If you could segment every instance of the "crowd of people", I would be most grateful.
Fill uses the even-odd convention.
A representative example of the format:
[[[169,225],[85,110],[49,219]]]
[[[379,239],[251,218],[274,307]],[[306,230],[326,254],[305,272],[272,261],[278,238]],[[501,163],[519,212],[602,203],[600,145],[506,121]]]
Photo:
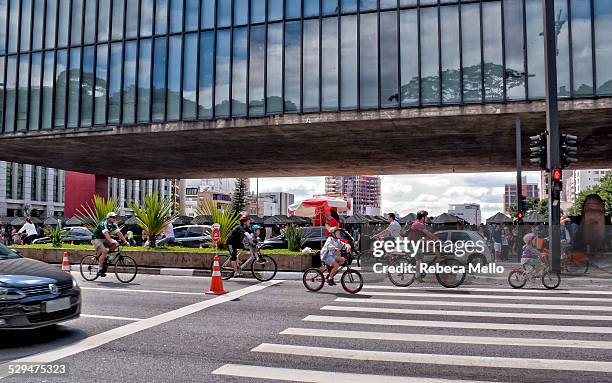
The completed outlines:
[[[13,245],[31,244],[33,240],[41,236],[40,228],[35,225],[30,218],[26,218],[24,223],[22,227],[18,229],[13,226],[9,225],[4,225],[0,226],[0,242],[3,244],[8,246]]]

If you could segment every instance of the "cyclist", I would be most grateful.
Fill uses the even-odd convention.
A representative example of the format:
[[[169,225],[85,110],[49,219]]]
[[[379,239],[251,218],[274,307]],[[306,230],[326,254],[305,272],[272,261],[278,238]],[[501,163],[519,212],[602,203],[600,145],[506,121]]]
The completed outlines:
[[[250,227],[250,232],[245,233],[244,241],[244,245],[249,249],[252,255],[256,257],[256,262],[261,263],[265,263],[265,261],[261,255],[259,251],[257,246],[260,241],[261,243],[260,236],[262,227],[256,224]]]
[[[401,226],[397,220],[395,214],[391,212],[387,216],[387,221],[389,224],[389,226],[376,235],[375,234],[374,238],[379,239],[391,240],[395,240],[395,238],[400,236]]]
[[[327,265],[333,267],[328,277],[327,282],[330,286],[336,285],[334,278],[341,264],[342,264],[347,260],[341,256],[341,251],[345,250],[350,252],[350,246],[342,242],[340,238],[341,230],[337,227],[330,227],[329,230],[330,235],[323,246],[321,253],[321,260]]]
[[[540,270],[540,261],[539,261],[541,254],[538,250],[533,244],[533,242],[536,237],[536,233],[528,233],[522,238],[525,244],[522,249],[521,258],[521,265],[530,265],[537,274]]]
[[[106,216],[106,218],[99,223],[94,230],[92,240],[91,242],[96,252],[99,256],[99,269],[97,273],[100,277],[106,277],[107,266],[104,262],[110,251],[116,251],[118,245],[118,242],[111,237],[111,234],[117,234],[121,241],[125,244],[129,246],[129,243],[116,223],[117,215],[115,212],[109,212]]]
[[[416,220],[411,224],[407,239],[410,241],[415,242],[420,241],[424,237],[425,237],[434,241],[439,241],[439,238],[434,235],[433,233],[428,230],[425,223],[428,215],[428,212],[424,210],[419,210],[416,215]],[[422,263],[423,253],[419,249],[414,255],[417,265],[417,274],[416,278],[419,282],[423,282],[422,267]]]
[[[237,263],[238,249],[244,248],[245,235],[250,234],[250,218],[247,213],[243,213],[239,218],[240,222],[229,234],[227,238],[227,242],[228,250],[230,254],[230,264],[234,272],[234,277],[239,277],[243,275],[243,273],[239,272],[237,267]]]

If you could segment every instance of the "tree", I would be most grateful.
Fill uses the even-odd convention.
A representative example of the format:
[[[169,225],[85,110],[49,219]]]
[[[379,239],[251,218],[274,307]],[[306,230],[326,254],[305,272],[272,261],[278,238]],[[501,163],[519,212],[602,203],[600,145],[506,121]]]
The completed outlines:
[[[535,212],[543,215],[547,217],[548,215],[548,205],[546,200],[542,200],[535,198],[528,197],[525,201],[524,213],[529,212]],[[508,213],[509,213],[511,217],[516,217],[517,213],[517,204],[511,204],[508,209]]]
[[[234,191],[232,195],[232,202],[231,207],[233,211],[237,214],[245,210],[247,203],[248,187],[246,178],[237,178],[235,183],[235,187]]]
[[[119,208],[119,201],[115,198],[110,198],[106,199],[103,197],[98,195],[94,195],[91,206],[88,202],[76,210],[76,216],[84,226],[93,231],[100,221],[105,218],[109,212],[118,212]]]
[[[577,216],[582,214],[582,207],[587,196],[591,194],[596,194],[600,196],[604,202],[605,215],[608,216],[612,215],[612,172],[609,172],[601,178],[600,183],[584,191],[579,194],[573,207],[568,211],[569,215]]]
[[[176,217],[176,215],[172,214],[172,200],[169,198],[162,197],[155,193],[154,194],[145,196],[144,202],[141,206],[134,204],[131,205],[139,227],[148,234],[149,247],[155,247],[155,240],[156,236],[162,233],[168,224],[172,222]]]

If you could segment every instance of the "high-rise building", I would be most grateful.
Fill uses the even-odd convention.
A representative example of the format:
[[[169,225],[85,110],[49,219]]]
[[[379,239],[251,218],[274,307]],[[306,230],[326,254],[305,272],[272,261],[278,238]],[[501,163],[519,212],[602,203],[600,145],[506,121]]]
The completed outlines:
[[[458,217],[468,222],[472,225],[479,225],[482,221],[480,205],[478,204],[449,204],[448,213]]]
[[[256,214],[261,217],[265,216],[280,215],[287,215],[288,211],[288,206],[294,203],[294,194],[282,192],[263,192],[258,195],[252,192],[249,199],[250,208],[248,213],[252,214]]]
[[[235,188],[236,178],[223,178],[221,179],[188,179],[181,183],[181,197],[180,210],[186,215],[191,216],[195,216],[198,203],[203,200],[210,199],[217,202],[219,209],[231,202],[231,195]]]
[[[21,215],[24,209],[35,210],[40,217],[62,216],[64,209],[64,171],[50,168],[0,161],[0,216],[11,216]]]
[[[131,216],[133,213],[132,204],[141,204],[144,200],[146,195],[157,194],[166,198],[171,198],[172,194],[172,180],[167,179],[145,180],[130,180],[114,178],[109,178],[108,183],[108,197],[117,199],[120,207],[117,213],[122,216]]]
[[[337,194],[345,196],[351,199],[353,204],[352,209],[354,213],[373,215],[381,215],[381,180],[380,176],[363,175],[361,176],[329,176],[325,178],[325,193],[328,195],[333,194]]]
[[[563,186],[566,199],[569,206],[573,206],[575,203],[579,194],[595,186],[600,183],[602,177],[607,173],[612,171],[612,169],[593,169],[589,170],[564,170],[564,181]]]
[[[517,195],[517,190],[516,183],[512,183],[510,184],[505,184],[504,188],[503,205],[503,210],[507,213],[509,209],[512,204],[517,204],[518,200]],[[528,198],[540,199],[539,184],[537,183],[527,183],[527,179],[524,175],[522,178],[522,195]]]

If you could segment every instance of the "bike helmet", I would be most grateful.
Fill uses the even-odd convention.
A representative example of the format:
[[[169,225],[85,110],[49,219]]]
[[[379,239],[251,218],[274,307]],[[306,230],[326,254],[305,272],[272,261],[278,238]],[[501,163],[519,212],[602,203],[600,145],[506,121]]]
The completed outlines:
[[[416,214],[417,219],[422,219],[420,218],[426,217],[428,216],[428,212],[424,210],[419,210]]]
[[[524,234],[523,239],[524,243],[527,244],[534,240],[536,236],[534,233],[529,233],[525,235]]]
[[[241,223],[242,222],[245,222],[250,219],[249,215],[247,214],[242,214],[239,219]]]
[[[335,232],[340,230],[340,228],[334,226],[334,227],[329,228],[328,232],[331,234],[334,234]]]
[[[262,226],[255,224],[256,225],[252,225],[250,228],[251,231],[256,231],[254,230],[262,229]]]

